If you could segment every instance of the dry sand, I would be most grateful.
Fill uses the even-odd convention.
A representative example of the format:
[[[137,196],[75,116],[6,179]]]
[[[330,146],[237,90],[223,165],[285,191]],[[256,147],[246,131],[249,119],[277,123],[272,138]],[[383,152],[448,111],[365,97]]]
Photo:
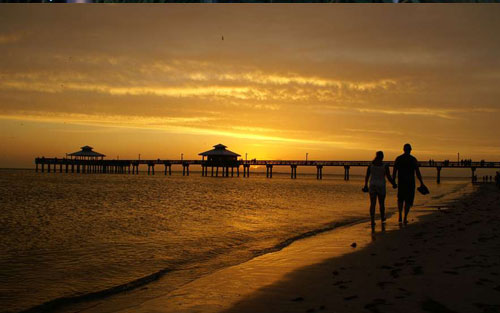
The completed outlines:
[[[426,208],[412,211],[409,226],[399,226],[395,216],[388,220],[386,230],[382,232],[380,222],[373,234],[368,223],[353,225],[324,234],[298,241],[278,252],[264,255],[242,264],[224,269],[196,280],[171,293],[119,312],[340,312],[485,312],[500,312],[500,191],[492,185],[483,185],[477,192],[458,201],[445,208]],[[356,248],[350,247],[356,241]]]

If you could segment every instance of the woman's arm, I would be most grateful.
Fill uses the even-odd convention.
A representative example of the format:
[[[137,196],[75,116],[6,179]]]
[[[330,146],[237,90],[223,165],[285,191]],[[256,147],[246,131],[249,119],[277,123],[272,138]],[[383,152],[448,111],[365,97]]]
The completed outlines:
[[[390,170],[388,165],[386,165],[385,169],[385,173],[388,180],[392,185],[394,187],[396,184],[393,178],[390,173]]]

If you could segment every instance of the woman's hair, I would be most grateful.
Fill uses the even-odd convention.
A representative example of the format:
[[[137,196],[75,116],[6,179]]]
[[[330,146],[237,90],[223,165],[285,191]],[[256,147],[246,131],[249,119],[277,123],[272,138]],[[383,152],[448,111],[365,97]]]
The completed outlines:
[[[372,160],[372,164],[374,164],[378,161],[382,161],[384,157],[384,155],[383,151],[378,151],[377,150],[376,155],[373,161]]]

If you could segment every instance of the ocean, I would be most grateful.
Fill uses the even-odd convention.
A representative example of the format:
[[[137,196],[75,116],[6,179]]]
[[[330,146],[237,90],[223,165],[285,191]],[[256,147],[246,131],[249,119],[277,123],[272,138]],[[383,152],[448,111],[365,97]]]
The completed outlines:
[[[74,311],[97,299],[119,297],[121,293],[137,291],[138,302],[175,289],[187,282],[221,268],[244,262],[256,256],[281,249],[296,240],[354,222],[368,220],[368,195],[362,192],[363,176],[351,176],[351,181],[344,181],[342,175],[325,174],[322,180],[316,180],[314,175],[299,174],[293,181],[288,174],[273,173],[273,179],[266,179],[265,174],[253,172],[250,178],[201,177],[201,173],[193,172],[185,177],[175,171],[172,176],[154,175],[36,173],[31,170],[0,170],[0,311],[7,312],[60,310],[64,312]],[[438,186],[433,177],[425,180],[432,194],[426,196],[417,195],[416,206],[430,206],[445,202],[471,190],[469,178],[444,178]],[[388,188],[387,204],[388,212],[396,212],[396,193],[392,188]]]

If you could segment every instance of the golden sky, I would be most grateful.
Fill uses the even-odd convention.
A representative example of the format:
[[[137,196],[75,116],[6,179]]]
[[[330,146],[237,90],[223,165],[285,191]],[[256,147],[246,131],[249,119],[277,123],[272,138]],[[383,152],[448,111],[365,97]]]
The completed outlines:
[[[418,159],[455,159],[459,151],[464,158],[500,160],[500,39],[500,7],[492,5],[190,5],[4,5],[0,17],[0,167],[32,166],[35,156],[62,156],[88,144],[111,158],[167,158],[199,158],[197,154],[220,142],[236,152],[257,159],[304,159],[306,151],[311,159],[372,159],[376,150],[385,150],[387,160],[399,154],[404,143],[411,142]]]

